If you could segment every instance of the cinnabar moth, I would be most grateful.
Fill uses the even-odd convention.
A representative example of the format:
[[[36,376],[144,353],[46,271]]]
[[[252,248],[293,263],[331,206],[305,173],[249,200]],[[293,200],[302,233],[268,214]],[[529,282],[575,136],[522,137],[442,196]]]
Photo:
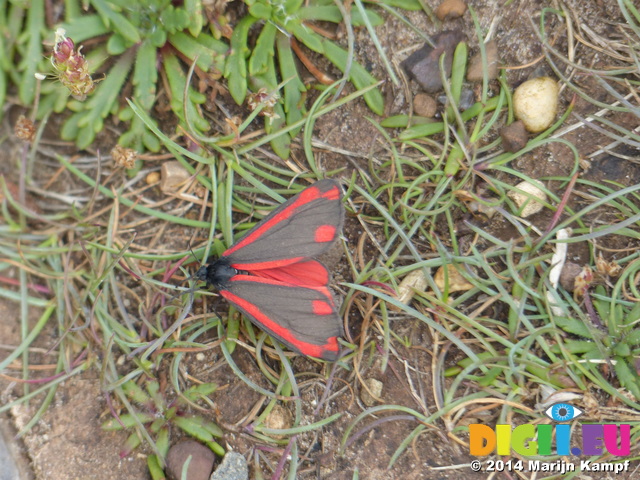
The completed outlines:
[[[196,277],[217,289],[221,295],[256,325],[293,350],[308,356],[333,361],[338,358],[339,348],[338,337],[342,335],[342,326],[333,296],[328,287],[330,276],[325,266],[313,258],[328,250],[341,233],[344,217],[341,186],[334,180],[321,180],[305,189],[275,209],[215,261],[198,269]]]

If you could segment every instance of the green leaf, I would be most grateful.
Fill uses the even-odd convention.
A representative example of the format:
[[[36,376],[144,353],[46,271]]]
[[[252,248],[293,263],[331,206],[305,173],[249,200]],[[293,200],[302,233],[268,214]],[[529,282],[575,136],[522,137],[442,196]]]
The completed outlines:
[[[551,348],[552,353],[560,354],[563,349],[567,351],[572,354],[580,354],[592,351],[598,347],[593,341],[583,340],[571,340],[564,343],[562,350],[558,344],[554,344]]]
[[[477,381],[482,386],[489,386],[495,383],[496,379],[504,370],[503,368],[493,367],[485,374],[479,377]]]
[[[152,480],[166,480],[165,474],[157,455],[153,454],[147,457],[147,464]]]
[[[175,33],[189,27],[190,21],[188,14],[184,9],[170,6],[165,8],[160,15],[160,21],[162,24],[165,31],[169,33]]]
[[[42,57],[42,41],[41,32],[45,31],[44,12],[44,0],[31,0],[28,12],[28,18],[25,32],[28,36],[28,43],[21,62],[18,68],[22,73],[22,77],[18,85],[20,101],[25,105],[33,102],[35,93],[36,79],[34,75],[37,71]]]
[[[0,69],[0,105],[4,105],[4,103],[6,95],[7,85],[7,79],[4,70]],[[1,109],[3,110],[0,110],[0,118],[1,120],[5,109]]]
[[[124,457],[128,455],[139,446],[141,442],[141,438],[136,431],[129,436],[125,442],[123,450],[120,455]]]
[[[169,35],[169,42],[179,51],[192,61],[197,58],[197,66],[207,73],[213,64],[214,57],[216,54],[203,45],[196,39],[182,32]]]
[[[135,87],[134,95],[143,108],[147,110],[151,109],[155,103],[156,85],[158,78],[158,72],[156,67],[157,55],[156,47],[148,40],[144,40],[138,49],[137,54],[132,82]]]
[[[249,9],[249,13],[253,16],[257,18],[265,20],[269,20],[272,14],[272,10],[271,6],[260,2],[253,4]]]
[[[451,93],[453,101],[457,107],[459,105],[462,89],[464,83],[467,63],[468,51],[466,42],[459,42],[454,52],[452,64],[452,70],[450,83],[451,87]],[[446,113],[448,119],[453,120],[454,116],[453,106],[449,105]]]
[[[196,400],[203,396],[207,396],[213,393],[218,389],[218,385],[214,383],[206,383],[202,384],[196,385],[184,392],[186,397],[192,400]]]
[[[304,2],[304,0],[285,0],[284,4],[284,8],[285,10],[287,15],[293,15],[297,13],[300,9]]]
[[[211,35],[203,33],[198,36],[198,42],[210,51],[214,52],[214,56],[217,55],[226,55],[229,49],[229,45],[222,41],[215,38]]]
[[[231,39],[231,52],[227,60],[224,75],[228,82],[229,93],[239,106],[244,102],[247,92],[247,71],[246,58],[249,53],[249,49],[247,45],[249,28],[258,20],[254,17],[248,14],[237,24],[233,31]]]
[[[589,329],[582,320],[574,318],[564,317],[556,317],[555,322],[558,326],[568,333],[572,333],[586,338],[592,338],[592,335]]]
[[[149,41],[154,47],[159,48],[163,47],[167,40],[167,32],[161,29],[157,29],[148,36]]]
[[[191,417],[176,417],[173,422],[178,427],[191,436],[204,442],[214,441],[213,434],[208,429],[203,426],[206,422],[202,417],[196,416]]]
[[[195,103],[202,103],[205,99],[203,95],[196,92],[189,86],[187,99],[189,100],[185,106],[183,102],[184,93],[187,86],[185,73],[178,60],[175,55],[168,53],[164,55],[163,67],[170,86],[170,103],[172,110],[185,126],[185,110],[195,128],[202,132],[206,132],[210,127],[209,123],[203,118],[199,110],[196,108]]]
[[[201,423],[203,428],[212,435],[219,438],[223,437],[224,433],[220,427],[218,425],[211,421],[206,419],[202,419],[202,423]]]
[[[165,459],[169,449],[170,444],[169,429],[167,424],[162,428],[161,428],[156,438],[156,447],[159,452]]]
[[[276,44],[281,78],[285,83],[283,89],[283,108],[286,115],[287,125],[291,125],[303,118],[305,112],[302,95],[306,90],[304,84],[300,79],[291,47],[289,38],[279,31],[276,38]],[[299,129],[290,133],[292,139],[298,133]]]
[[[275,46],[275,40],[277,29],[274,23],[266,22],[256,42],[256,45],[250,58],[248,63],[249,67],[249,75],[259,75],[264,73],[267,71],[269,63],[273,63],[273,59]]]
[[[616,356],[614,359],[614,368],[620,384],[628,390],[638,399],[640,399],[640,380],[636,371],[630,367],[623,357]]]
[[[321,37],[310,30],[305,25],[301,24],[294,24],[291,28],[291,30],[296,39],[297,39],[306,46],[310,49],[318,53],[324,54],[324,47],[323,42]]]
[[[422,10],[423,6],[419,0],[384,0],[384,5],[390,7],[394,8],[398,8],[410,11],[415,11]],[[373,0],[363,0],[367,3],[370,3],[374,5],[378,4],[380,2]]]
[[[135,414],[124,414],[119,417],[120,422],[115,418],[111,418],[102,424],[102,429],[109,431],[117,431],[122,430],[124,424],[124,428],[131,428],[136,426],[140,423],[145,424],[155,421],[155,417],[152,413],[138,412]]]
[[[635,329],[625,334],[624,339],[625,343],[632,346],[640,345],[640,329]]]
[[[201,0],[184,0],[184,8],[186,12],[189,19],[190,19],[188,28],[190,33],[193,37],[198,37],[202,30],[204,23],[203,12],[203,8]]]
[[[139,43],[141,39],[138,29],[130,23],[128,19],[122,15],[114,11],[106,1],[102,0],[91,0],[92,5],[103,19],[106,25],[112,27],[114,31],[119,33],[124,39],[129,42],[129,46]]]
[[[377,80],[370,74],[358,63],[353,60],[349,74],[349,79],[358,90],[377,83]],[[326,57],[339,69],[344,73],[346,66],[348,54],[346,51],[329,41],[324,39],[323,44]],[[382,116],[384,113],[384,100],[380,91],[376,88],[364,94],[365,101],[371,110],[375,113]]]
[[[628,313],[625,320],[625,324],[630,324],[634,323],[638,320],[640,319],[640,301],[633,306],[633,308]]]
[[[614,345],[613,349],[613,353],[618,356],[627,357],[631,355],[631,350],[628,344],[626,343],[621,342]]]
[[[434,122],[426,124],[417,125],[410,127],[398,136],[399,140],[405,141],[432,135],[437,133],[441,133],[444,129],[444,122]],[[467,121],[477,116],[482,112],[488,112],[496,109],[500,98],[497,96],[488,100],[484,105],[480,102],[475,103],[473,106],[461,113],[462,120]]]
[[[384,119],[380,122],[380,125],[386,128],[405,128],[409,126],[418,125],[430,124],[436,122],[432,118],[417,116],[411,116],[404,114],[400,114],[402,115],[397,115],[388,117]]]
[[[342,23],[344,19],[339,9],[334,5],[321,6],[315,5],[302,7],[295,17],[300,20],[328,21],[334,23]],[[369,21],[373,26],[378,26],[385,22],[378,14],[370,10],[366,10],[366,14]],[[364,22],[362,16],[358,10],[354,9],[351,12],[351,24],[355,26],[363,26]]]
[[[131,107],[128,105],[118,113],[118,118],[122,121],[130,122],[129,129],[120,136],[118,143],[123,146],[131,148],[139,152],[146,150],[153,152],[158,152],[162,146],[157,136],[150,131],[144,121],[139,116],[135,115]],[[157,128],[157,122],[150,118],[149,121]]]
[[[269,118],[265,117],[265,130],[267,134],[271,134],[280,130],[286,125],[286,120],[282,104],[279,103],[274,106],[274,111],[279,118]],[[286,134],[281,134],[271,140],[270,144],[275,153],[282,159],[287,159],[290,155],[290,149],[291,137]]]
[[[134,381],[130,380],[122,385],[122,390],[130,399],[139,404],[144,404],[149,403],[152,399],[150,395],[141,387]]]
[[[126,39],[120,35],[116,33],[116,34],[111,35],[107,42],[107,50],[111,56],[116,56],[120,55],[127,50],[130,46]]]
[[[92,14],[74,18],[72,22],[62,24],[62,27],[66,32],[67,37],[70,38],[78,45],[82,42],[88,39],[104,35],[111,31],[100,16],[96,14]]]
[[[277,87],[277,82],[274,59],[272,55],[268,60],[265,73],[261,75],[252,77],[253,84],[252,85],[256,90],[262,87],[266,88],[269,92],[273,92]],[[265,130],[267,135],[276,132],[286,125],[284,111],[280,102],[273,107],[276,116],[273,118],[265,117]],[[290,154],[290,135],[282,134],[272,139],[270,143],[272,148],[277,155],[284,159],[288,158]]]

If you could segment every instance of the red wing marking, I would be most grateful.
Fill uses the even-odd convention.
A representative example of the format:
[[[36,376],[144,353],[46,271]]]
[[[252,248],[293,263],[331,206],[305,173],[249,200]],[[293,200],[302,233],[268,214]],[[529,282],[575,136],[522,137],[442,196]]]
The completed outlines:
[[[286,258],[277,260],[272,260],[263,262],[249,263],[232,263],[231,266],[238,270],[244,271],[253,272],[257,270],[278,269],[285,268],[293,264],[295,264],[304,260],[303,257],[294,257],[290,258]]]
[[[335,226],[331,225],[321,225],[316,229],[315,234],[315,241],[319,243],[333,242],[336,237],[336,230]]]
[[[312,302],[313,308],[313,313],[317,315],[329,315],[333,313],[333,306],[325,301],[320,300],[316,300]]]
[[[337,336],[340,332],[340,325],[330,292],[326,287],[308,288],[284,284],[274,280],[244,275],[237,275],[231,278],[228,289],[221,290],[220,294],[239,309],[257,325],[293,349],[312,357],[335,360],[339,352],[339,345]],[[292,305],[288,305],[268,293],[278,294],[281,288],[297,289],[300,293],[307,292],[306,298],[303,302],[293,290],[291,294]],[[251,289],[252,297],[246,299],[248,292],[243,289],[249,283],[273,286],[274,290],[268,292]],[[298,333],[286,324],[292,321],[306,325]],[[238,294],[233,293],[229,289],[238,289]],[[324,298],[318,300],[318,294]],[[280,312],[281,318],[275,318]],[[305,337],[315,342],[304,340]],[[277,311],[274,303],[278,303]],[[315,330],[314,334],[308,330]]]
[[[263,268],[268,263],[252,265],[256,269],[246,269],[256,276],[298,286],[319,287],[326,287],[329,282],[329,274],[326,268],[319,262],[315,260],[309,260],[275,268]],[[233,265],[237,269],[245,271],[245,266],[239,266]]]
[[[317,186],[311,186],[299,193],[297,199],[285,208],[280,211],[276,211],[275,215],[262,221],[257,227],[244,237],[237,243],[224,252],[224,256],[229,256],[243,247],[256,241],[266,232],[282,221],[287,219],[294,215],[301,206],[318,199],[323,198],[330,200],[340,201],[340,190],[338,186],[334,186],[323,193]]]

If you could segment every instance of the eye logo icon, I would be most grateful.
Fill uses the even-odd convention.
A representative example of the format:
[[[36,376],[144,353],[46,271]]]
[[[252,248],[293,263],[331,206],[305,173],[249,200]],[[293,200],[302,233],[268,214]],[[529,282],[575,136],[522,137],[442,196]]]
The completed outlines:
[[[580,416],[583,412],[578,408],[566,403],[557,403],[550,406],[544,413],[551,419],[557,422],[565,422],[570,421]]]

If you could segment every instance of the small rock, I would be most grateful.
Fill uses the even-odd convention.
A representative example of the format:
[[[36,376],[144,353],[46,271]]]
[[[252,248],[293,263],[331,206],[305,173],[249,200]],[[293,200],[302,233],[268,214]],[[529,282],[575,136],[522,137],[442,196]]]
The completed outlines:
[[[163,193],[167,194],[176,193],[179,189],[190,176],[189,172],[183,167],[179,161],[170,161],[162,164],[161,171],[161,180],[160,187]]]
[[[169,450],[166,460],[166,470],[167,475],[170,480],[181,480],[183,465],[191,455],[191,460],[188,467],[186,476],[187,480],[207,480],[211,474],[215,461],[215,454],[207,447],[193,440],[187,440],[174,445]]]
[[[220,465],[213,473],[210,478],[210,480],[248,480],[249,474],[247,462],[243,455],[229,450],[225,455]]]
[[[428,284],[423,269],[416,269],[405,276],[398,287],[396,296],[398,301],[407,305],[409,304],[414,296],[416,291],[420,291],[424,292]]]
[[[543,208],[543,204],[535,200],[538,199],[543,202],[546,202],[547,197],[542,189],[542,185],[538,182],[533,183],[525,181],[518,183],[515,188],[527,193],[528,195],[515,190],[511,190],[507,194],[514,202],[521,212],[520,215],[523,219],[538,212]]]
[[[507,126],[505,126],[500,130],[500,134],[504,150],[510,152],[517,152],[526,146],[528,139],[528,135],[524,123],[519,120]]]
[[[461,0],[444,0],[437,8],[435,11],[435,14],[438,19],[442,21],[446,20],[453,19],[460,17],[466,12],[467,8],[466,4]]]
[[[475,95],[472,89],[463,87],[460,94],[460,98],[458,102],[458,110],[463,111],[469,108],[474,105],[475,101]],[[443,94],[443,95],[438,96],[438,102],[444,105],[448,104],[447,103],[447,96]]]
[[[437,103],[433,97],[424,93],[420,93],[414,96],[413,103],[413,109],[415,114],[419,116],[431,118],[434,117],[437,111]]]
[[[367,387],[371,392],[375,396],[372,396],[366,388],[362,388],[360,396],[362,401],[365,405],[370,407],[375,405],[379,401],[374,397],[380,398],[382,393],[383,386],[382,382],[376,379],[372,378],[367,378],[364,382]]]
[[[276,404],[266,418],[264,424],[265,427],[271,429],[288,429],[292,427],[293,420],[291,412],[283,406]],[[286,437],[283,435],[277,435],[271,434],[272,437],[280,439]]]
[[[152,185],[158,182],[161,178],[160,172],[154,171],[152,172],[151,172],[145,177],[145,181],[148,185]]]
[[[514,92],[513,99],[514,111],[516,118],[523,121],[527,130],[533,133],[541,132],[549,127],[553,122],[557,112],[559,91],[557,83],[549,77],[539,77],[527,81],[520,85]]]
[[[488,80],[495,80],[498,76],[498,54],[497,45],[494,40],[491,40],[485,44],[485,51],[487,59],[487,76]],[[483,75],[484,71],[481,52],[479,52],[471,58],[467,72],[467,80],[471,82],[481,82],[483,79]]]
[[[433,37],[434,48],[427,44],[412,54],[402,62],[402,66],[410,77],[417,82],[424,91],[428,93],[437,93],[442,87],[442,83],[439,65],[440,56],[444,53],[446,53],[444,61],[445,73],[446,78],[450,75],[451,71],[454,50],[458,44],[466,38],[464,34],[460,31],[443,31]]]
[[[576,263],[568,262],[563,266],[560,276],[560,284],[565,290],[569,292],[573,292],[575,288],[575,281],[578,276],[582,271],[582,267]]]
[[[474,285],[469,282],[457,269],[454,265],[448,263],[448,265],[440,267],[436,272],[433,278],[434,282],[442,292],[446,289],[449,293],[459,291],[466,291],[474,288]]]

